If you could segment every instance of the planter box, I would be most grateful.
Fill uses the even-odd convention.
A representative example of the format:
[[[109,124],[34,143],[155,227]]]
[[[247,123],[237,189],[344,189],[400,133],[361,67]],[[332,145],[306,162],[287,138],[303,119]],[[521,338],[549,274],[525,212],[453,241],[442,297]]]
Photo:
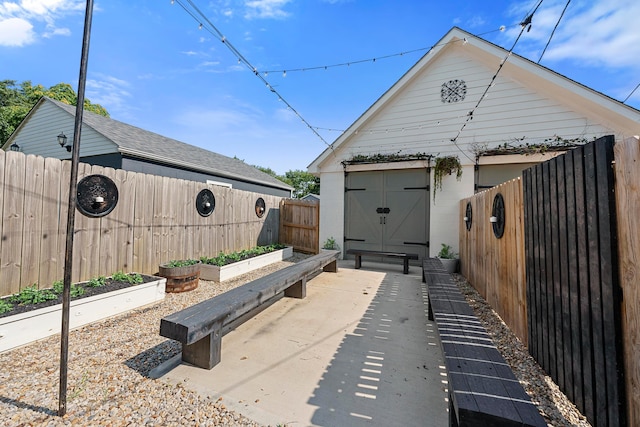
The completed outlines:
[[[70,330],[132,310],[139,307],[163,300],[165,295],[166,278],[157,278],[157,280],[89,297],[71,300],[70,304],[69,321]],[[39,309],[0,318],[0,353],[61,332],[62,318],[62,304],[58,304]]]
[[[286,248],[251,258],[231,264],[226,265],[221,267],[213,265],[203,264],[201,270],[200,279],[214,281],[218,282],[227,280],[251,271],[288,258],[293,255],[293,247],[286,247]]]

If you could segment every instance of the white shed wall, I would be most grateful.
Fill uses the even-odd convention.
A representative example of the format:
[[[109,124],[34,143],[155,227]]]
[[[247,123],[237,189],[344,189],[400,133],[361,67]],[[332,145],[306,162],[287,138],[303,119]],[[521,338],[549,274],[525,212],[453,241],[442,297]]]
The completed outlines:
[[[22,152],[26,154],[36,154],[41,156],[62,159],[71,159],[71,153],[60,147],[57,141],[57,137],[62,131],[67,137],[67,143],[72,145],[74,136],[74,125],[75,117],[50,102],[44,101],[24,124],[21,130],[13,141],[20,146]],[[115,153],[118,152],[116,145],[94,130],[87,126],[82,126],[80,151],[81,157]]]
[[[455,174],[443,177],[442,186],[442,190],[437,192],[435,196],[435,202],[433,195],[434,184],[432,179],[431,185],[430,210],[430,241],[429,254],[432,258],[437,255],[441,248],[442,243],[450,245],[457,254],[459,251],[459,204],[461,199],[474,195],[474,166],[464,166],[462,175],[459,182],[456,178]]]
[[[344,248],[344,196],[345,180],[344,173],[342,170],[338,172],[326,173],[322,174],[320,188],[321,192],[320,213],[320,232],[319,239],[321,248],[326,240],[331,237],[335,239],[341,250]]]

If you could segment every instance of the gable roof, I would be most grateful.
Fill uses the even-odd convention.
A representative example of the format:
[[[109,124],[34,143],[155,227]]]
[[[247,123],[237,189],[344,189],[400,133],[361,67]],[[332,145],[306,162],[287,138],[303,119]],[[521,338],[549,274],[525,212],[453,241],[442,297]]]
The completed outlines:
[[[600,119],[607,124],[612,123],[630,135],[640,134],[640,111],[553,71],[516,54],[512,53],[507,60],[501,73],[517,76],[520,83],[525,82],[532,90],[543,91],[556,99],[560,99],[570,108]],[[464,54],[477,63],[485,66],[489,70],[497,71],[499,65],[508,54],[507,50],[488,41],[473,35],[457,27],[453,27],[433,48],[422,57],[394,84],[384,93],[326,149],[308,166],[310,173],[318,173],[322,164],[330,159],[332,154],[347,146],[349,141],[355,139],[359,130],[364,128],[401,93],[412,84],[433,64],[446,55],[455,44],[465,45]]]
[[[119,152],[123,155],[216,175],[292,191],[293,188],[279,180],[240,160],[232,158],[164,136],[85,110],[83,114],[83,126],[88,126],[115,144]],[[30,114],[36,110],[42,103],[47,102],[51,103],[75,117],[76,107],[44,96],[38,102]]]

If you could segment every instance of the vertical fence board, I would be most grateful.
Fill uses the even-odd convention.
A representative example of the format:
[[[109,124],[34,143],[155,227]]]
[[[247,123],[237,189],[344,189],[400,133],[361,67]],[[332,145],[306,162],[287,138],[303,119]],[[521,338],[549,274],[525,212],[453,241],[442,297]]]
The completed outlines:
[[[42,210],[43,200],[42,195],[44,176],[44,158],[38,156],[30,155],[26,157],[25,173],[25,186],[24,201],[22,243],[23,250],[22,255],[21,282],[37,284],[39,280],[39,270],[40,264],[39,259],[40,249],[42,241]]]
[[[58,252],[58,240],[60,236],[58,231],[61,202],[60,193],[61,164],[59,160],[50,158],[45,158],[44,163],[42,203],[42,221],[41,250],[39,255],[40,265],[39,269],[40,273],[38,281],[40,287],[46,287],[55,281],[63,279],[63,273],[64,255]]]
[[[16,292],[20,289],[21,277],[21,270],[22,238],[21,231],[24,218],[23,215],[25,191],[25,156],[15,152],[5,152],[4,186],[4,200],[2,212],[3,226],[3,233],[2,237],[4,241],[0,253],[0,281],[10,293]]]
[[[628,426],[640,426],[640,356],[640,289],[640,221],[640,155],[640,141],[636,138],[631,138],[614,146],[616,169],[616,184],[615,188],[617,209],[619,260],[619,272],[623,295],[621,315],[622,319],[627,404]]]

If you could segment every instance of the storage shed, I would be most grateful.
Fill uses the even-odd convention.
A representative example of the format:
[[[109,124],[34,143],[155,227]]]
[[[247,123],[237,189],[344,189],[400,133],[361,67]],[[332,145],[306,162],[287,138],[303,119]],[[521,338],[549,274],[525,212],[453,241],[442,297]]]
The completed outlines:
[[[474,35],[454,27],[367,110],[352,125],[309,165],[309,172],[321,178],[320,242],[333,236],[344,250],[352,248],[418,253],[422,257],[436,255],[444,243],[458,249],[459,201],[483,189],[519,176],[522,170],[574,145],[588,142],[605,135],[614,135],[618,141],[640,133],[640,111],[626,105]],[[443,175],[437,175],[435,165],[452,162]]]

